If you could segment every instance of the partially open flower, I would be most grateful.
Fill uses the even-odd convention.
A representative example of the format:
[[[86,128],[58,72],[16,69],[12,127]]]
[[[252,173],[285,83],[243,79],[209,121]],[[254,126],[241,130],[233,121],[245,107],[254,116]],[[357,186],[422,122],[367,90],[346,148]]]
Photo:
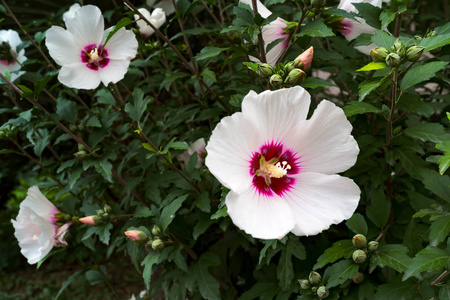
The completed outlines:
[[[46,45],[49,51],[50,56],[61,66],[58,76],[60,82],[69,87],[83,89],[96,89],[101,82],[105,85],[117,82],[124,78],[131,60],[136,55],[137,51],[138,43],[133,32],[122,28],[115,33],[105,46],[107,34],[114,28],[104,29],[104,20],[101,12],[98,7],[90,5],[86,5],[74,11],[73,17],[66,18],[66,24],[67,30],[57,26],[52,26],[46,33]]]
[[[222,119],[213,132],[207,147],[206,165],[212,174],[226,187],[230,189],[225,201],[229,215],[236,226],[256,238],[267,239],[280,239],[290,231],[297,235],[314,235],[342,221],[351,217],[359,202],[360,189],[351,179],[337,175],[353,166],[359,152],[358,146],[351,134],[352,127],[341,108],[326,100],[321,101],[310,119],[306,120],[310,103],[310,96],[301,86],[273,91],[266,91],[258,94],[251,90],[242,100],[242,112]]]
[[[310,66],[312,62],[314,50],[312,46],[306,50],[298,56],[295,60],[298,66],[301,63],[303,63],[303,67],[302,69],[306,71]]]
[[[0,30],[0,73],[5,74],[6,70],[9,70],[11,77],[11,81],[15,80],[25,72],[19,72],[21,65],[27,58],[24,56],[25,50],[23,49],[17,52],[17,48],[22,42],[17,32],[13,30]]]
[[[65,233],[70,225],[66,224],[65,227],[58,231],[57,219],[54,215],[59,213],[58,209],[42,194],[37,186],[33,186],[28,189],[27,197],[21,203],[19,213],[16,220],[11,220],[15,230],[15,235],[21,248],[21,252],[28,260],[28,264],[34,264],[43,259],[51,250],[55,246],[63,246],[67,245],[64,240]]]
[[[166,16],[162,8],[157,8],[153,10],[151,14],[148,10],[144,8],[141,8],[137,10],[154,26],[159,29],[165,22],[166,20]],[[138,26],[140,34],[146,37],[148,37],[154,33],[154,31],[152,27],[148,25],[146,21],[142,19],[141,20],[139,15],[135,14],[134,17],[136,21],[136,25]]]

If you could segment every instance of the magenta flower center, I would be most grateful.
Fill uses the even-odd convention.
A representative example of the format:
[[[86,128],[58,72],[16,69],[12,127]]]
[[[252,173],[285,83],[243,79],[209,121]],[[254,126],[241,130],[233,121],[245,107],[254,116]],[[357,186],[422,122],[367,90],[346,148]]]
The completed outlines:
[[[253,153],[253,155],[250,161],[250,173],[253,177],[253,185],[260,193],[271,197],[274,193],[281,196],[291,189],[295,182],[293,175],[300,173],[300,167],[296,153],[289,149],[283,149],[283,144],[271,142],[263,145],[258,152]]]
[[[86,67],[97,72],[99,68],[103,68],[108,65],[110,60],[108,57],[108,50],[101,45],[97,46],[96,44],[90,44],[86,46],[81,50],[80,58],[82,62],[86,64]]]

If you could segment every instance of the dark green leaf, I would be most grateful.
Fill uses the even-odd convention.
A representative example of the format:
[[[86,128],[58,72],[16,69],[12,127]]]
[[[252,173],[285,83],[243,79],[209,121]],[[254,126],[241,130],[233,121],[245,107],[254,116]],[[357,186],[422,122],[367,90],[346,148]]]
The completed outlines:
[[[88,270],[85,274],[85,276],[87,280],[90,284],[92,286],[96,285],[100,283],[104,282],[104,275],[98,270]]]
[[[220,286],[216,279],[209,273],[209,267],[214,266],[220,265],[220,259],[214,254],[210,252],[207,252],[202,255],[198,261],[193,264],[190,268],[189,273],[192,274],[192,280],[196,282],[201,295],[203,299],[217,300],[221,299],[219,290]]]
[[[335,35],[331,29],[326,26],[323,20],[324,19],[319,18],[307,24],[302,28],[301,32],[295,35],[297,37],[309,36],[310,37],[324,37],[335,36]]]
[[[293,279],[294,279],[294,271],[292,261],[292,256],[291,249],[292,248],[287,245],[286,246],[282,248],[281,255],[280,259],[277,266],[277,277],[279,281],[279,284],[282,290],[287,290],[291,284]]]
[[[439,34],[433,37],[430,37],[424,38],[420,41],[419,46],[425,47],[424,52],[430,51],[443,46],[450,44],[450,33],[446,33],[448,34]]]
[[[353,262],[352,260],[347,259],[336,263],[326,269],[323,277],[323,281],[327,283],[326,286],[327,289],[337,286],[352,278],[358,273],[359,269],[359,265]]]
[[[194,57],[194,61],[200,61],[209,58],[217,56],[222,52],[227,50],[230,48],[220,48],[211,46],[207,46],[201,50],[201,52]]]
[[[375,265],[382,268],[386,266],[391,268],[401,273],[405,272],[413,259],[407,255],[409,249],[403,245],[399,244],[388,244],[386,245],[380,246],[380,248],[371,255],[370,261],[371,265]]]
[[[125,111],[129,114],[130,118],[137,122],[139,122],[142,115],[145,111],[147,107],[148,100],[145,96],[144,98],[144,93],[141,89],[137,88],[133,90],[133,104],[129,103],[127,103],[125,107]]]
[[[382,10],[380,8],[368,3],[352,3],[358,11],[359,15],[367,22],[367,24],[375,28],[380,28],[380,15]]]
[[[68,100],[63,97],[59,97],[57,101],[56,108],[56,112],[58,116],[59,116],[61,120],[67,121],[73,124],[75,124],[77,120],[78,116],[78,109],[77,104],[73,101]]]
[[[385,195],[382,189],[373,190],[369,191],[369,197],[371,200],[371,205],[367,207],[366,214],[367,216],[377,227],[382,228],[386,225],[389,217],[391,206],[390,202]]]
[[[368,227],[366,222],[364,218],[361,214],[357,213],[354,213],[352,217],[345,223],[347,227],[348,228],[356,234],[360,234],[367,235]]]
[[[363,82],[359,85],[359,97],[358,101],[363,101],[365,97],[371,93],[374,90],[383,84],[390,78],[391,74],[392,73],[390,73],[385,76],[386,77],[380,78],[367,80]]]
[[[154,251],[152,251],[145,257],[141,264],[144,268],[143,274],[144,282],[146,285],[147,289],[149,289],[151,280],[152,270],[153,265],[157,263],[159,259],[160,252]]]
[[[417,291],[417,285],[412,281],[403,282],[399,281],[399,282],[384,284],[379,286],[375,295],[374,299],[379,300],[409,300],[414,299],[414,295]]]
[[[396,38],[393,36],[383,31],[379,30],[375,30],[374,36],[372,38],[372,42],[376,44],[377,46],[384,47],[389,50],[390,49],[392,44],[396,41]]]
[[[421,82],[428,80],[436,75],[436,73],[446,67],[449,62],[441,61],[434,61],[426,64],[418,65],[410,69],[405,75],[402,80],[399,88],[403,91]]]
[[[154,214],[148,207],[142,206],[138,206],[135,211],[134,213],[134,217],[141,218],[150,217],[154,216]]]
[[[422,169],[420,173],[422,177],[422,181],[426,188],[444,200],[448,203],[450,203],[450,177],[446,175],[441,175],[436,171],[429,169]]]
[[[74,273],[63,283],[56,296],[55,295],[55,300],[57,300],[61,294],[76,278],[84,272],[86,271],[84,270],[79,270]]]
[[[447,238],[450,231],[450,215],[446,215],[444,216],[439,218],[433,222],[432,223],[430,227],[430,231],[429,235],[430,245],[432,246],[436,246]]]
[[[444,267],[450,263],[450,258],[444,250],[430,246],[418,252],[416,256],[408,266],[407,270],[403,277],[403,281],[413,276],[418,275],[422,272],[426,271],[430,272]]]
[[[342,241],[334,242],[333,246],[324,251],[324,253],[317,259],[317,263],[313,267],[313,269],[316,270],[323,267],[328,264],[336,261],[344,257],[349,257],[355,249],[353,245],[351,240],[340,240]]]
[[[349,101],[343,108],[344,111],[346,116],[349,117],[353,116],[353,115],[369,113],[377,113],[381,112],[381,110],[371,104],[365,102]]]
[[[305,88],[314,89],[318,87],[324,87],[331,86],[335,86],[334,84],[326,80],[319,78],[311,77],[307,77],[301,85],[301,86]]]
[[[186,199],[188,195],[184,195],[175,199],[168,205],[163,209],[161,214],[160,221],[160,226],[163,232],[164,231],[165,231],[174,218],[176,213]]]

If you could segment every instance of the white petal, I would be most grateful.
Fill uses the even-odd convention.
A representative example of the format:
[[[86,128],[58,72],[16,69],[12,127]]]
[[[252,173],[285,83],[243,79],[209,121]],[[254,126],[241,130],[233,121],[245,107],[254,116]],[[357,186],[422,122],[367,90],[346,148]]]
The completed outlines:
[[[259,0],[257,0],[257,9],[259,14],[264,18],[267,18],[273,13],[265,7]],[[253,0],[240,0],[240,2],[249,5],[253,10],[252,1]]]
[[[278,141],[287,144],[287,146],[292,147],[297,144],[297,139],[292,130],[296,128],[298,124],[306,119],[310,103],[310,94],[303,88],[299,86],[291,88],[274,91],[265,91],[259,94],[252,91],[244,97],[242,104],[242,111],[245,117],[251,119],[256,124],[256,128],[265,139],[262,143],[274,141]]]
[[[72,88],[83,89],[93,89],[97,88],[100,83],[100,79],[99,72],[88,69],[83,63],[75,63],[77,64],[66,65],[62,66],[58,75],[58,80],[63,84],[67,86]]]
[[[66,20],[66,26],[68,31],[69,31],[80,40],[83,45],[94,44],[99,45],[103,38],[104,30],[104,19],[100,10],[98,7],[91,5],[87,5],[80,8],[74,12],[74,17]]]
[[[301,173],[297,176],[296,186],[286,195],[286,203],[291,207],[296,223],[293,233],[300,236],[317,234],[324,230],[328,229],[330,225],[339,223],[351,217],[357,207],[360,197],[360,189],[351,179],[337,175],[329,175],[305,172]]]
[[[3,42],[7,42],[14,51],[21,42],[22,42],[17,32],[13,30],[0,30],[0,43]]]
[[[125,30],[125,28],[121,28],[120,30],[116,32],[108,42],[105,47],[108,51],[108,58],[115,60],[126,59],[130,59],[134,58],[137,52],[138,44],[137,40],[134,33],[130,30]],[[107,35],[105,32],[105,37]]]
[[[382,1],[380,0],[341,0],[339,6],[338,4],[338,9],[346,10],[348,12],[358,12],[358,11],[352,3],[368,3],[376,7],[377,7],[381,8],[382,4]]]
[[[212,174],[226,187],[237,193],[241,193],[248,189],[252,184],[252,176],[250,173],[250,163],[253,152],[257,151],[263,143],[254,123],[244,117],[242,113],[236,113],[231,116],[223,118],[213,131],[209,142],[206,147],[207,155],[205,163]]]
[[[171,0],[163,0],[158,3],[155,5],[156,0],[147,0],[147,5],[150,7],[159,8],[163,9],[163,10],[167,16],[168,16],[174,13],[175,11],[175,9],[173,5]],[[178,1],[179,0],[174,1],[177,3]]]
[[[24,201],[21,202],[20,206],[21,208],[25,206],[29,207],[31,210],[39,216],[47,219],[51,217],[55,214],[60,213],[57,209],[42,193],[37,186],[33,186],[28,189],[27,196]]]
[[[271,197],[267,197],[260,195],[253,187],[241,194],[230,191],[226,198],[226,202],[228,213],[234,224],[247,233],[256,238],[265,239],[280,239],[286,235],[289,231],[293,230],[295,223],[291,209],[288,205],[285,200],[277,196]]]
[[[58,26],[52,26],[46,33],[46,39],[45,43],[49,51],[50,56],[54,59],[57,64],[61,65],[66,65],[81,62],[81,51],[84,46],[79,39],[70,32]]]
[[[109,64],[104,68],[99,69],[98,72],[99,77],[103,84],[106,86],[110,83],[115,83],[123,79],[125,75],[127,72],[130,61],[128,60],[110,60]]]
[[[63,21],[66,23],[68,19],[74,18],[75,14],[76,11],[80,8],[81,8],[80,4],[76,3],[71,6],[70,6],[69,10],[64,13],[63,16]]]
[[[297,144],[294,149],[301,155],[301,169],[305,172],[315,172],[327,174],[333,174],[345,171],[355,164],[359,150],[357,143],[351,134],[352,126],[345,116],[343,110],[327,100],[323,100],[319,104],[310,120],[308,120],[297,127],[295,135],[297,139]]]
[[[279,39],[283,39],[285,40],[280,42],[270,50],[266,52],[266,59],[268,64],[275,66],[278,60],[283,53],[284,50],[287,46],[287,39],[289,36],[289,34],[283,32],[287,25],[282,19],[278,18],[266,26],[263,27],[262,32],[262,36],[264,41],[265,49],[273,42]]]

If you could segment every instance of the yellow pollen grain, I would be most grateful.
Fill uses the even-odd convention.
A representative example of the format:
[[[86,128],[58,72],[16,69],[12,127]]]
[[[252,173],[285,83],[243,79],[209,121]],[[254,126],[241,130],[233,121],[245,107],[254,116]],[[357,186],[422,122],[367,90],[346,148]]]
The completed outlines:
[[[99,57],[98,53],[98,49],[96,47],[95,49],[91,51],[89,55],[92,61],[97,61]]]
[[[279,162],[274,165],[275,164],[265,164],[263,170],[262,170],[266,175],[266,176],[274,178],[280,178],[286,176],[287,172],[291,168],[290,164],[289,166],[285,160],[281,163]]]

